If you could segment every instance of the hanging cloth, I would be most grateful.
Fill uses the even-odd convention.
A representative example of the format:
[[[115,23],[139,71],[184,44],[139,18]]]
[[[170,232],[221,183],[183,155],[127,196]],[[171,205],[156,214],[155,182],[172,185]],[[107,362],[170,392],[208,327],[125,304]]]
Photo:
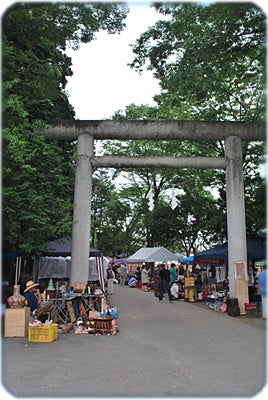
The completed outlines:
[[[103,261],[102,257],[96,257],[96,265],[98,273],[100,285],[103,292],[104,294],[105,292],[105,285],[104,276],[103,265]]]

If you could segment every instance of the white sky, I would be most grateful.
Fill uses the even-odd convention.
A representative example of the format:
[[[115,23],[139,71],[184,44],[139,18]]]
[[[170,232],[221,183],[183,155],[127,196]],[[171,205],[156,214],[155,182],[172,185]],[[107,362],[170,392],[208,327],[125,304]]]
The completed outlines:
[[[76,119],[92,120],[97,119],[110,119],[116,110],[124,110],[126,105],[133,103],[137,105],[143,104],[154,105],[153,96],[161,92],[156,79],[154,79],[150,71],[145,71],[140,75],[134,70],[127,66],[134,58],[130,44],[133,44],[142,32],[146,31],[147,27],[152,25],[162,16],[154,11],[155,10],[144,3],[136,3],[130,7],[130,11],[126,20],[127,27],[121,34],[109,35],[103,31],[98,33],[95,40],[90,43],[81,45],[79,50],[75,51],[69,49],[67,53],[72,59],[72,64],[73,76],[68,79],[68,83],[66,88],[69,95],[69,100],[76,112]]]

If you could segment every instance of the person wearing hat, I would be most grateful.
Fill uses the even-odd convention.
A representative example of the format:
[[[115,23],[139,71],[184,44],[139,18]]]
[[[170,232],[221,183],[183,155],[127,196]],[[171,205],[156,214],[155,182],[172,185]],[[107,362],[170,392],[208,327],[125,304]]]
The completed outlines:
[[[51,318],[54,324],[58,322],[58,318],[57,314],[56,307],[51,301],[42,302],[40,294],[40,290],[36,288],[39,284],[34,282],[30,280],[26,283],[26,287],[24,292],[24,296],[27,301],[33,315],[37,317],[44,313],[50,313]]]

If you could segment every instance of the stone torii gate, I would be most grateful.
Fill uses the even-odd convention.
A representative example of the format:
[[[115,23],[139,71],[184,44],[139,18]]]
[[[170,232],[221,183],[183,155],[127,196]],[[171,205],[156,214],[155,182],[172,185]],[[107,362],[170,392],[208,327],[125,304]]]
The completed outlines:
[[[226,175],[227,219],[229,280],[230,297],[238,297],[241,311],[243,311],[242,302],[248,302],[248,295],[247,280],[237,288],[234,266],[234,262],[247,262],[246,231],[243,172],[242,167],[242,141],[265,141],[265,126],[244,122],[214,122],[192,121],[167,121],[163,120],[145,121],[114,121],[110,120],[88,121],[77,121],[69,120],[52,122],[52,127],[34,131],[49,139],[64,140],[77,140],[77,156],[73,219],[71,283],[82,280],[87,280],[88,274],[88,259],[89,255],[92,184],[92,174],[94,168],[120,168],[153,167],[178,169],[183,168],[202,168],[225,169]],[[94,155],[94,139],[141,140],[177,140],[208,141],[225,140],[225,157],[154,157],[102,156],[98,157]]]

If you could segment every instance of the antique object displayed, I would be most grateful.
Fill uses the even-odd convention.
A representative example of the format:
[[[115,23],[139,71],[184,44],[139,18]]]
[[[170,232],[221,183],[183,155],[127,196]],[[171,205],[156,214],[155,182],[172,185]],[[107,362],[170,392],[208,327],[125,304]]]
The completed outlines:
[[[47,299],[51,299],[55,297],[55,286],[53,282],[52,278],[50,278],[48,286],[46,291],[46,295]]]
[[[15,309],[19,309],[24,307],[25,303],[25,298],[20,293],[20,285],[14,285],[13,288],[13,295],[9,296],[7,300],[7,301],[9,308]]]

